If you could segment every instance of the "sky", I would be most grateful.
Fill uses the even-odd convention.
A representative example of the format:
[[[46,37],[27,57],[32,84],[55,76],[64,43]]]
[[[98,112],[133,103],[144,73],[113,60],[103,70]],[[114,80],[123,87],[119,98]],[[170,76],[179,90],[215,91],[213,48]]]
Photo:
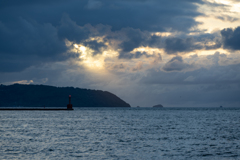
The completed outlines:
[[[20,0],[0,0],[0,83],[7,85],[16,83],[27,84],[41,84],[62,87],[71,86],[75,87],[109,91],[113,93],[134,107],[150,107],[157,104],[161,104],[165,107],[240,107],[240,0],[234,0],[111,0]]]

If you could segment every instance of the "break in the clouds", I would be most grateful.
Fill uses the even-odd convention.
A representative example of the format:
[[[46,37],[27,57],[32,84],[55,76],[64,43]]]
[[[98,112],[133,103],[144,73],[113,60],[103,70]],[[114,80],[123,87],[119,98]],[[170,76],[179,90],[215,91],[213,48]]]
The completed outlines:
[[[0,81],[5,84],[18,83],[27,83],[46,84],[58,86],[72,86],[86,88],[107,90],[116,94],[133,105],[148,106],[161,103],[165,106],[197,106],[201,104],[206,106],[215,105],[238,106],[240,103],[236,96],[239,92],[240,36],[239,1],[203,0],[110,0],[62,0],[58,1],[54,0],[31,1],[27,0],[20,1],[12,0],[0,0]]]

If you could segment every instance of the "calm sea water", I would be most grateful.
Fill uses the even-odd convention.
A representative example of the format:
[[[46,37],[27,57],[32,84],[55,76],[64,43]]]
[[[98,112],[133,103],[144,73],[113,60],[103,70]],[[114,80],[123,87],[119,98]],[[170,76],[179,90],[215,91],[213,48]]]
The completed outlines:
[[[74,108],[74,111],[0,111],[0,159],[240,159],[240,108],[164,108],[160,109],[150,108]]]

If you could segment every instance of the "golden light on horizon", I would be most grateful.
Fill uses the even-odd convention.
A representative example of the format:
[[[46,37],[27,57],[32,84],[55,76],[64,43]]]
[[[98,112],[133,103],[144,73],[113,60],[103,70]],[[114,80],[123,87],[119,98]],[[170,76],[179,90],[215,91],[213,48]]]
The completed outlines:
[[[75,48],[79,48],[77,44],[74,44],[74,46]]]
[[[154,35],[155,35],[163,37],[167,37],[173,35],[173,33],[171,32],[155,32],[151,34]]]
[[[201,23],[198,28],[202,30],[206,30],[206,33],[211,33],[217,30],[221,30],[225,28],[235,28],[239,26],[240,22],[239,20],[237,20],[233,22],[229,21],[225,21],[218,19],[217,18],[213,16],[208,16],[210,17],[197,17],[195,20]]]
[[[235,12],[236,12],[240,13],[240,3],[237,3],[233,5],[230,11]]]
[[[150,55],[152,55],[156,53],[162,53],[165,51],[162,49],[157,48],[153,48],[146,46],[148,47],[139,47],[134,49],[131,53],[140,52],[146,52]]]
[[[102,60],[97,60],[90,58],[89,58],[85,60],[84,59],[83,64],[90,69],[96,70],[100,70],[104,69],[104,64]]]
[[[81,53],[79,57],[80,59],[81,60],[76,62],[80,65],[82,65],[88,69],[92,71],[103,70],[104,68],[104,59],[102,55],[93,55],[93,50],[87,47],[80,44],[73,44],[73,45],[75,48],[74,52],[79,52]]]

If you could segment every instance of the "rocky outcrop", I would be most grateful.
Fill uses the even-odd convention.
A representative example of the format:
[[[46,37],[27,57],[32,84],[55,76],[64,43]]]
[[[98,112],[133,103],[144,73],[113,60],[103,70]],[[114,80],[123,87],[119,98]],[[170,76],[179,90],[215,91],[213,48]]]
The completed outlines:
[[[164,107],[160,104],[152,106],[155,107],[161,108]]]

